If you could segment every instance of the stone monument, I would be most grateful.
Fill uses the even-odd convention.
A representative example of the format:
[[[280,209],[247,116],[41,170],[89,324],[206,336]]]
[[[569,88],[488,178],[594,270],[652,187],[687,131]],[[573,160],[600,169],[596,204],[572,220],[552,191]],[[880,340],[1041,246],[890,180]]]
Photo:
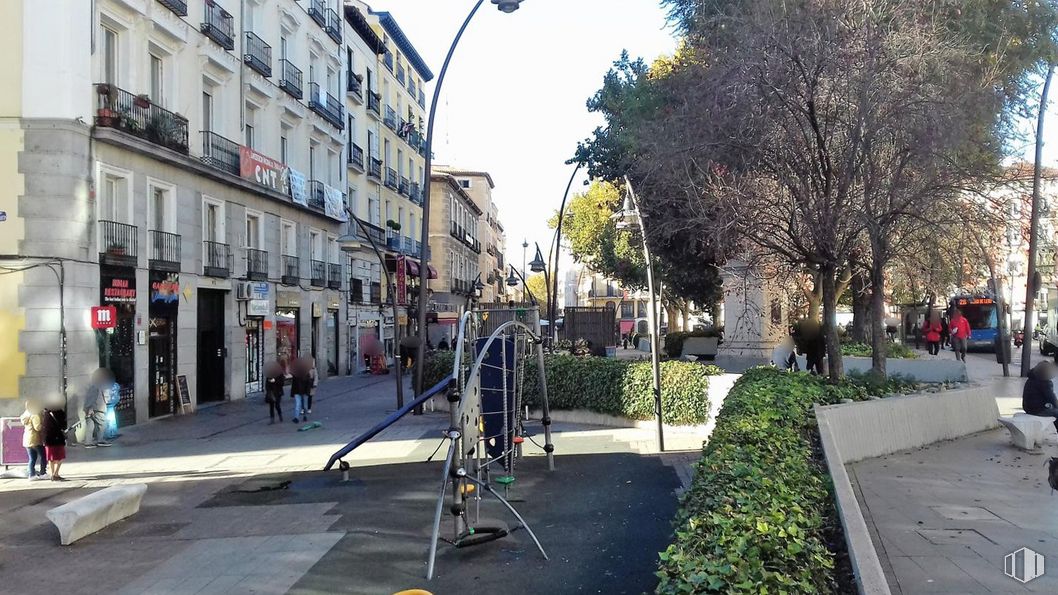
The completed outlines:
[[[724,341],[719,347],[715,363],[729,372],[739,372],[756,365],[771,363],[773,349],[787,335],[788,317],[786,301],[776,283],[757,267],[742,261],[730,261],[721,268],[724,296]]]

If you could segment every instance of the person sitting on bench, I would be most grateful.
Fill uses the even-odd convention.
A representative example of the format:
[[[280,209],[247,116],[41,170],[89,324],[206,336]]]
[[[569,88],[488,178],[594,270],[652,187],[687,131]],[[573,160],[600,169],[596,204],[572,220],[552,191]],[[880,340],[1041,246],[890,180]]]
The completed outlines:
[[[1054,363],[1045,361],[1038,364],[1029,372],[1023,391],[1022,407],[1027,414],[1045,417],[1055,417],[1055,426],[1058,430],[1058,402],[1056,398],[1052,382],[1058,372]]]

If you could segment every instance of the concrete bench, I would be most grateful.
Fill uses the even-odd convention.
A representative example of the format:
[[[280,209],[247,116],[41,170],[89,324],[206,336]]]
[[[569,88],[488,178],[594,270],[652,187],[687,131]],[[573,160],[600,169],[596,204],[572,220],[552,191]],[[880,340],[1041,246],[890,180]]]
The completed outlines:
[[[112,486],[87,495],[47,511],[46,516],[59,530],[62,545],[69,545],[78,540],[138,512],[143,496],[148,488],[146,484]]]
[[[719,338],[715,337],[687,337],[684,341],[682,348],[681,356],[695,356],[701,359],[714,359],[718,352]]]
[[[1010,433],[1014,446],[1024,450],[1034,450],[1043,443],[1045,434],[1058,433],[1054,426],[1054,418],[1050,417],[1031,415],[1023,412],[1019,412],[1010,417],[999,417],[998,421],[1006,427]]]

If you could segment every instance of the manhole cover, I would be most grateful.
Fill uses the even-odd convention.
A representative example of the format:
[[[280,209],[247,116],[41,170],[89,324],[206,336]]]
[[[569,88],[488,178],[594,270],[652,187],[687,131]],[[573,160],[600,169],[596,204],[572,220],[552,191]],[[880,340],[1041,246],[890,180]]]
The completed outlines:
[[[968,546],[979,545],[985,545],[994,543],[974,529],[923,529],[917,531],[920,535],[935,545],[964,545]]]
[[[931,507],[936,513],[949,520],[994,520],[999,521],[1003,520],[985,508],[977,507],[953,506],[935,506]]]

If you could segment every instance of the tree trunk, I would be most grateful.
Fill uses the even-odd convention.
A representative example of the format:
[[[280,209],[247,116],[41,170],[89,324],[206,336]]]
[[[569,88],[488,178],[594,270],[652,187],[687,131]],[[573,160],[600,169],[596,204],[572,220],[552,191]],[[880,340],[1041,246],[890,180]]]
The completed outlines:
[[[837,285],[835,277],[835,270],[831,267],[821,270],[822,284],[823,330],[827,351],[828,373],[832,382],[838,382],[844,375],[843,364],[839,339],[837,331],[836,317],[837,297]]]
[[[857,269],[851,277],[850,286],[852,294],[853,326],[852,324],[851,341],[865,343],[868,339],[867,329],[870,324],[872,302],[871,297],[868,293],[868,279],[864,271]]]
[[[685,331],[689,331],[693,329],[690,328],[690,309],[689,305],[687,301],[683,301],[681,309],[682,319],[682,325]]]
[[[823,298],[821,279],[821,274],[818,273],[813,276],[813,288],[811,292],[805,296],[808,301],[806,319],[819,321],[820,317],[821,302]]]
[[[884,326],[884,273],[885,263],[877,258],[872,260],[870,279],[871,287],[870,303],[871,307],[870,325],[871,329],[872,364],[872,371],[880,378],[885,378],[887,373],[886,368],[887,337]]]

